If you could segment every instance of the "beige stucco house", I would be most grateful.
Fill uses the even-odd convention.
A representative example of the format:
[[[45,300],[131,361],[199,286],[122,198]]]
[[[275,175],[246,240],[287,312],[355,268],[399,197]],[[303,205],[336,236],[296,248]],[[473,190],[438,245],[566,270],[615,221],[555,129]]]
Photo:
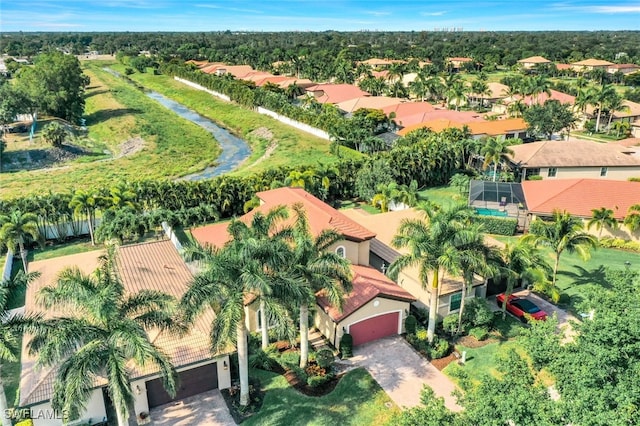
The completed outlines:
[[[551,61],[541,56],[533,56],[531,57],[525,58],[518,61],[518,65],[519,64],[525,69],[532,69],[541,64],[547,64],[551,63]]]
[[[590,58],[588,59],[572,63],[571,62],[571,66],[574,71],[580,72],[591,71],[597,68],[606,69],[614,64],[611,62],[604,60]]]
[[[198,320],[190,332],[182,338],[155,330],[149,332],[152,341],[169,355],[179,374],[180,386],[175,397],[171,398],[164,390],[158,372],[150,366],[133,370],[131,386],[135,397],[132,415],[132,421],[142,413],[147,413],[155,407],[217,388],[224,389],[231,385],[229,358],[227,354],[212,355],[210,351],[210,326],[214,316],[213,311],[209,311]],[[136,293],[143,289],[162,291],[178,298],[182,296],[192,278],[191,272],[171,242],[162,241],[118,247],[117,270],[128,293]],[[22,356],[22,368],[20,386],[20,406],[29,408],[36,413],[52,413],[50,400],[52,396],[55,373],[53,369],[37,367],[35,358],[29,356],[25,346],[29,340],[25,335]],[[96,269],[103,251],[95,251],[36,262],[30,265],[31,271],[41,273],[40,278],[30,285],[27,290],[25,309],[27,313],[43,312],[35,302],[35,295],[44,286],[53,285],[57,274],[66,267],[78,267],[87,275]],[[98,377],[86,408],[78,420],[93,424],[107,419],[109,396],[105,389],[107,378]],[[53,418],[36,418],[33,423],[37,426],[51,426],[62,425],[62,420]],[[44,314],[49,317],[64,314],[48,309]]]
[[[511,168],[520,171],[521,180],[525,181],[530,176],[541,176],[543,180],[554,179],[589,178],[597,179],[626,180],[632,177],[640,177],[640,156],[636,155],[636,150],[616,144],[606,144],[582,140],[571,140],[569,141],[543,141],[511,146],[514,154],[509,157],[509,164]]]

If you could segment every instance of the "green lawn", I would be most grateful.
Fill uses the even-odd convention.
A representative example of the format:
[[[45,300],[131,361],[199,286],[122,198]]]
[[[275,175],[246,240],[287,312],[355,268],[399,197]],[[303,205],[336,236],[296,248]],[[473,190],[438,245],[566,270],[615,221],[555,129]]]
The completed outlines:
[[[0,369],[0,375],[2,378],[7,403],[9,407],[13,407],[17,401],[16,398],[20,384],[21,364],[20,360],[21,356],[22,340],[20,336],[16,343],[16,351],[17,361],[15,362],[2,361]]]
[[[266,390],[266,394],[261,410],[242,424],[249,426],[254,425],[266,426],[271,425],[316,425],[320,426],[335,425],[375,425],[387,423],[391,416],[399,410],[377,383],[364,369],[359,368],[348,373],[343,377],[332,393],[321,397],[314,397],[306,396],[291,388],[283,376],[260,370],[252,370],[251,374],[259,379]]]
[[[90,240],[86,240],[76,241],[48,246],[41,248],[38,247],[30,250],[27,257],[29,262],[44,260],[58,257],[87,252],[95,250],[102,249],[103,245],[92,246]]]
[[[424,198],[437,204],[445,206],[450,205],[455,202],[466,202],[467,200],[465,195],[460,194],[460,192],[454,189],[447,185],[448,186],[443,186],[424,189],[426,190],[419,191],[419,195],[424,199]]]

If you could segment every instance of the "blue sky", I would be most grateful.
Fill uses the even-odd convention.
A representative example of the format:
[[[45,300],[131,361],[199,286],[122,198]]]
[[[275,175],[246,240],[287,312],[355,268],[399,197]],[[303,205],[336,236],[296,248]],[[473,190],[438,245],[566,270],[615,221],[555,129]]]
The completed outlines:
[[[0,0],[0,31],[216,31],[220,30],[247,31],[400,30],[433,30],[437,28],[461,28],[471,30],[640,30],[640,0],[633,0],[476,0],[423,1],[405,0],[301,0],[297,1],[281,0],[16,0]]]

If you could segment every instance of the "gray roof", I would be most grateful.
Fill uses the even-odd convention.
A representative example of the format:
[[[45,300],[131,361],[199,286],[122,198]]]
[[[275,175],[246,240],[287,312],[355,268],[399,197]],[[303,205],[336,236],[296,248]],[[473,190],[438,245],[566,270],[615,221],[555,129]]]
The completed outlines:
[[[372,252],[390,264],[397,258],[402,255],[392,248],[388,246],[376,238],[373,238],[370,242],[370,251]]]

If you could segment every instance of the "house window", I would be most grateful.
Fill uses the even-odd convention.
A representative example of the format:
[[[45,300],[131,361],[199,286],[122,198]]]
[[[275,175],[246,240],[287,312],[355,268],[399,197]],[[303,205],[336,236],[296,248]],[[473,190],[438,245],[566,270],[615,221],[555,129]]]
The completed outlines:
[[[553,167],[550,167],[548,170],[548,177],[556,177],[557,173],[557,168]]]
[[[340,246],[336,248],[336,254],[341,257],[344,258],[346,257],[346,250],[344,246]]]
[[[539,176],[540,174],[540,169],[538,168],[529,168],[531,169],[526,169],[526,177],[527,179],[532,176]]]
[[[609,167],[601,167],[600,175],[601,177],[605,177],[607,176],[608,168]]]
[[[456,311],[460,309],[462,297],[462,293],[461,292],[459,293],[455,293],[450,296],[449,311],[450,312]]]

